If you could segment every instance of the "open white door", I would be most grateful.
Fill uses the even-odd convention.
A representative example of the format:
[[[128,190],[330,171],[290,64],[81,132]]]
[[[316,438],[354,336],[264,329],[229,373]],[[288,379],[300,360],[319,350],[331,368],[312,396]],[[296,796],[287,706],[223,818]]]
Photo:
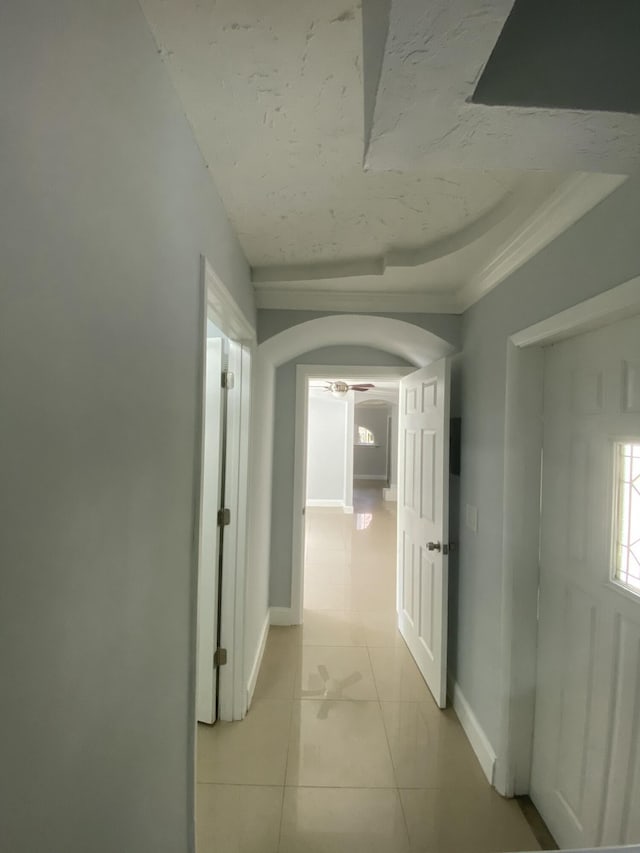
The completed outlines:
[[[216,675],[214,660],[218,637],[219,532],[217,517],[221,497],[223,412],[221,379],[222,371],[222,339],[207,339],[204,389],[202,465],[200,506],[196,670],[196,714],[198,722],[213,723],[216,718]]]
[[[442,359],[405,377],[400,384],[399,428],[397,606],[399,628],[439,707],[446,707],[446,689],[448,562],[449,396],[449,361]]]

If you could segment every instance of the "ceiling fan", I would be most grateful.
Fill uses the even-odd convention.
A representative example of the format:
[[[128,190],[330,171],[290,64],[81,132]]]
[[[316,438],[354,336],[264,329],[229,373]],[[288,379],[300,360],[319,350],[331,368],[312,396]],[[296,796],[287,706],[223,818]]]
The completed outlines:
[[[375,387],[375,385],[371,383],[364,383],[350,384],[342,380],[336,380],[325,383],[324,390],[328,391],[335,397],[345,397],[350,390],[362,392],[365,392]]]

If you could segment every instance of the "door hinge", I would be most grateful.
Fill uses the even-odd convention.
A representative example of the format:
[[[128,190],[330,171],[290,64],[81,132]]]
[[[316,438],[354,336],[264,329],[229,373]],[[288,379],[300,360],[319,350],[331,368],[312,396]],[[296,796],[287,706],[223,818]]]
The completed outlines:
[[[218,648],[214,653],[214,667],[217,668],[226,664],[227,664],[227,648]]]
[[[234,373],[230,371],[223,371],[221,375],[221,387],[227,390],[231,390],[234,388],[234,384],[235,380]]]
[[[219,527],[226,526],[230,525],[231,521],[231,511],[227,508],[223,508],[218,511],[217,518],[217,523]]]

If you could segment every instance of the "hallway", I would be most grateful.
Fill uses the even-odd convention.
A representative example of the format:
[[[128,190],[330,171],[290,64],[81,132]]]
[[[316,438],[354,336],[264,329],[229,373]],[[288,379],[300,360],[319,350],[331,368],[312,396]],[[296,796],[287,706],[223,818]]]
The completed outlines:
[[[364,482],[354,489],[354,515],[334,509],[307,509],[304,626],[271,628],[251,710],[245,721],[198,728],[197,853],[334,853],[338,851],[468,853],[540,849],[516,802],[503,799],[490,788],[452,709],[439,711],[395,626],[395,503],[383,503],[379,486]]]

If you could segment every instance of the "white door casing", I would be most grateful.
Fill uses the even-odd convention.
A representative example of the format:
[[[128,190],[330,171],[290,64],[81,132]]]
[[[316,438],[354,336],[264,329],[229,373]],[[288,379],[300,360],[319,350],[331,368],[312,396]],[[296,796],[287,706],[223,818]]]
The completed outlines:
[[[447,359],[442,359],[403,378],[400,385],[399,426],[397,604],[399,628],[438,705],[443,709],[446,705],[447,672],[448,518],[449,440],[449,403],[450,367]],[[429,550],[429,544],[439,546],[440,550]]]
[[[640,839],[640,598],[612,583],[615,453],[616,442],[640,438],[640,319],[635,317],[568,340],[545,350],[543,473],[537,682],[531,796],[561,848],[637,843]]]
[[[216,675],[214,665],[214,656],[217,645],[218,621],[219,539],[217,517],[221,495],[223,410],[221,381],[222,365],[222,338],[207,339],[204,386],[204,419],[199,527],[199,544],[197,620],[196,673],[196,717],[199,722],[214,723],[216,718]]]

